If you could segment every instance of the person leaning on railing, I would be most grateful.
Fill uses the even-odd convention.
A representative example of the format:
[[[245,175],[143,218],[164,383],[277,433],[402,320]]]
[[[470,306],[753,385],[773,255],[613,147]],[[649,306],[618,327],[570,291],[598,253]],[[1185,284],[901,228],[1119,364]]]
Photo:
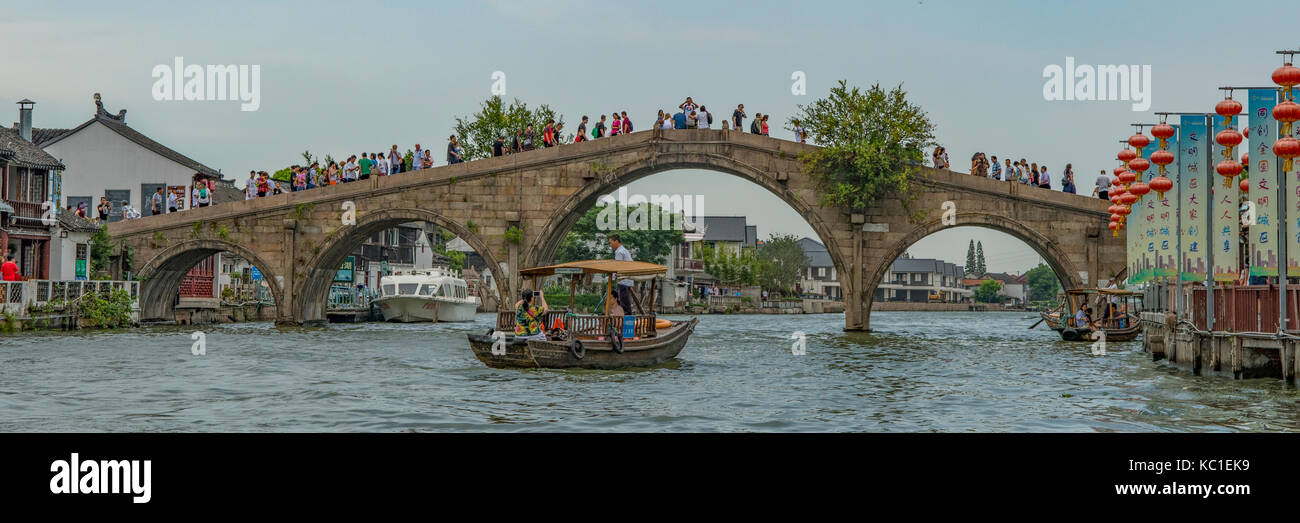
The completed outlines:
[[[529,290],[523,290],[521,299],[515,305],[515,336],[527,339],[546,341],[546,337],[543,322],[545,315],[549,309],[544,297],[544,293],[540,291],[536,292]],[[539,305],[532,304],[535,297]]]

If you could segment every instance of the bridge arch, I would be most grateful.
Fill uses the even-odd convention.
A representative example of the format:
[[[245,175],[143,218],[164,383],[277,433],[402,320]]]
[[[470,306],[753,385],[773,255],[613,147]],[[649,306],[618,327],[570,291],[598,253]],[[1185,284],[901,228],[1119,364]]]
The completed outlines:
[[[276,267],[268,263],[254,252],[236,243],[215,239],[192,239],[171,245],[154,256],[138,268],[137,277],[142,281],[139,300],[142,319],[157,319],[171,317],[173,298],[177,295],[182,280],[187,272],[202,260],[222,252],[230,252],[250,262],[261,271],[277,305],[277,315],[281,318],[286,318],[288,302],[283,299],[283,279],[276,271]]]
[[[406,222],[421,221],[435,223],[450,230],[464,240],[484,258],[493,276],[499,295],[503,301],[508,298],[507,280],[496,257],[478,235],[463,224],[434,211],[414,208],[397,208],[371,212],[358,216],[356,224],[343,227],[329,234],[323,241],[318,252],[306,262],[304,275],[297,298],[298,318],[301,322],[317,322],[325,320],[325,308],[330,287],[339,267],[350,253],[370,235]]]
[[[807,202],[779,180],[776,174],[723,154],[713,153],[661,152],[647,158],[620,166],[586,184],[556,207],[543,228],[534,238],[525,255],[526,265],[547,264],[553,259],[568,232],[586,210],[595,206],[599,197],[640,179],[664,172],[685,169],[698,169],[729,174],[746,180],[766,189],[802,215],[826,247],[838,272],[845,275],[847,266],[840,243],[833,231],[833,226],[821,216],[817,202]]]
[[[870,317],[870,303],[874,298],[876,289],[893,262],[909,248],[922,239],[939,231],[959,227],[979,227],[994,230],[1008,234],[1020,240],[1029,246],[1042,257],[1065,288],[1076,288],[1085,286],[1077,266],[1057,243],[1044,235],[1020,222],[1002,215],[980,212],[968,212],[960,215],[960,223],[950,225],[944,224],[942,217],[918,224],[909,233],[889,246],[886,255],[869,276],[863,295],[867,303],[864,312]]]

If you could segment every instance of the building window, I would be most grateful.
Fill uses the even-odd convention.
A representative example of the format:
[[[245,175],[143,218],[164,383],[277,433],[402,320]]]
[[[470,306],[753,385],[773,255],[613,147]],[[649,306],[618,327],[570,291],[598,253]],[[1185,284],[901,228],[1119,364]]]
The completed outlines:
[[[818,277],[822,277],[826,276],[826,268],[824,267],[819,267],[818,270]]]

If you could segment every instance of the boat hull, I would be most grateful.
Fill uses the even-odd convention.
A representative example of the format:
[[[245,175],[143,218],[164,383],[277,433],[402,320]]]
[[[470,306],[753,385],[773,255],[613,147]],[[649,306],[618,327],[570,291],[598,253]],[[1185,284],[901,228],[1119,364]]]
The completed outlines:
[[[468,335],[471,349],[480,361],[492,368],[544,368],[619,369],[655,366],[677,356],[684,347],[698,322],[695,317],[687,321],[675,322],[667,329],[659,330],[656,337],[625,341],[623,354],[615,352],[609,341],[582,340],[586,354],[580,359],[574,356],[567,341],[543,341],[518,339],[511,336],[505,342],[504,351],[498,349],[498,354],[492,354],[493,339],[490,335],[476,334]]]
[[[379,309],[385,321],[394,322],[462,322],[473,321],[477,312],[478,304],[471,301],[460,302],[439,300],[435,298],[408,296],[393,296],[376,299],[375,304]]]

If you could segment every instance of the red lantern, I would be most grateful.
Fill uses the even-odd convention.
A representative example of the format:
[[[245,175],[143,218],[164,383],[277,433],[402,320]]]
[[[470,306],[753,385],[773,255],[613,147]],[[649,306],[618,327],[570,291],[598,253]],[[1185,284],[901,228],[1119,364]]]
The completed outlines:
[[[1242,178],[1239,183],[1239,187],[1241,192],[1249,192],[1249,179],[1245,178]]]
[[[1127,206],[1130,206],[1138,201],[1139,197],[1131,192],[1126,192],[1121,194],[1119,200],[1120,204]]]
[[[1224,187],[1230,187],[1232,178],[1240,174],[1243,170],[1242,164],[1235,160],[1228,159],[1220,162],[1216,165],[1216,171],[1221,175],[1225,177],[1225,183]]]
[[[1117,204],[1114,204],[1108,207],[1108,211],[1111,215],[1116,216],[1118,216],[1118,209],[1122,208],[1122,206]]]
[[[1150,144],[1150,138],[1140,133],[1138,133],[1128,138],[1128,144],[1138,150],[1140,150]]]
[[[1109,223],[1108,228],[1113,231],[1113,237],[1117,237],[1119,229],[1121,228],[1121,224],[1118,222],[1113,220]]]
[[[1164,193],[1172,189],[1173,187],[1173,182],[1170,178],[1162,175],[1152,179],[1149,185],[1151,190],[1154,190],[1162,199]]]
[[[1129,161],[1137,157],[1136,151],[1127,148],[1120,151],[1117,155],[1117,159],[1125,164]]]
[[[1153,152],[1149,161],[1163,167],[1172,163],[1175,159],[1173,153],[1164,149]]]
[[[1113,171],[1113,176],[1117,178],[1120,174],[1126,171],[1126,168],[1123,166],[1119,166],[1121,167],[1116,167]]]
[[[1109,193],[1109,199],[1113,204],[1118,205],[1120,204],[1120,198],[1123,193],[1122,190],[1118,189]]]
[[[1160,148],[1163,149],[1167,148],[1167,141],[1175,135],[1176,131],[1173,126],[1165,123],[1160,123],[1151,129],[1152,136],[1158,139],[1160,144]]]
[[[1250,129],[1248,126],[1243,132],[1244,136],[1247,138],[1249,138],[1250,133]]]
[[[1300,69],[1288,62],[1276,69],[1272,74],[1272,79],[1274,83],[1288,89],[1300,84]]]
[[[1273,110],[1273,117],[1277,120],[1283,122],[1292,122],[1300,120],[1300,104],[1290,100],[1286,100],[1276,105]]]
[[[1240,161],[1248,173],[1249,171],[1249,151],[1243,154]]]
[[[1231,148],[1238,146],[1242,142],[1243,138],[1242,134],[1235,129],[1229,128],[1221,131],[1216,134],[1215,139],[1216,143],[1224,147]]]
[[[1140,201],[1146,194],[1150,192],[1151,188],[1148,184],[1141,181],[1136,181],[1128,187],[1128,192],[1137,195]]]
[[[1300,155],[1300,139],[1290,136],[1286,136],[1278,139],[1273,145],[1273,151],[1278,157],[1283,159],[1283,172],[1291,172],[1293,164],[1293,159]]]
[[[1141,173],[1150,168],[1151,162],[1144,158],[1139,157],[1134,159],[1130,161],[1128,165],[1131,170]]]
[[[1217,103],[1215,107],[1215,112],[1219,115],[1225,117],[1224,126],[1231,126],[1233,117],[1239,114],[1243,107],[1241,103],[1230,98],[1228,98]]]

